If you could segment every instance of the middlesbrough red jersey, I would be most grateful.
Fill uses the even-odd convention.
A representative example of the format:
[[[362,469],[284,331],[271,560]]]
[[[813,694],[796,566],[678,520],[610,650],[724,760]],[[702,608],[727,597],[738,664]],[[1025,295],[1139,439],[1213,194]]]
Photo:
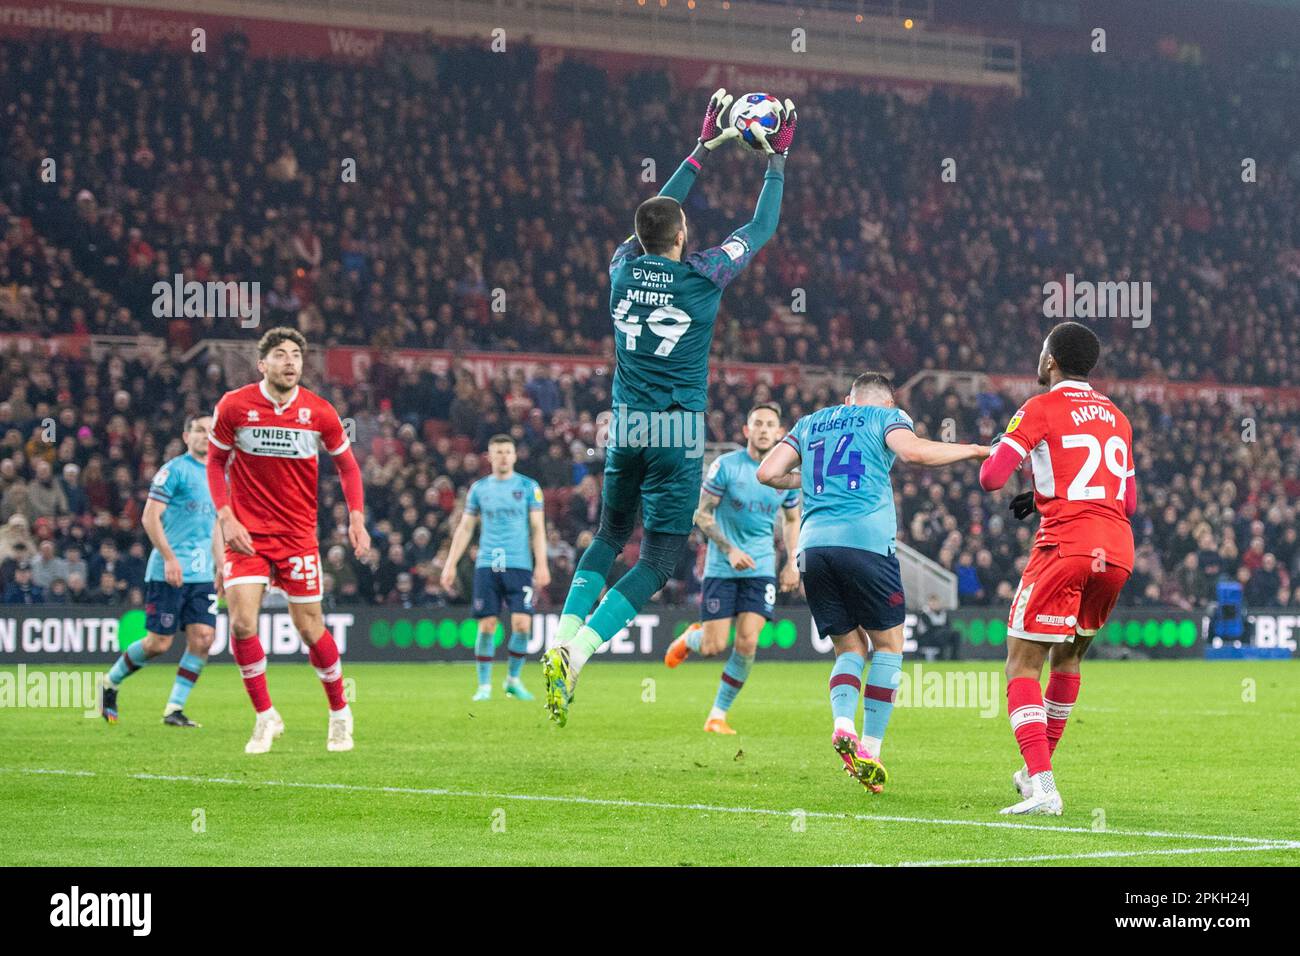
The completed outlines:
[[[1124,414],[1109,399],[1085,382],[1067,380],[1057,384],[1049,392],[1031,397],[1009,422],[1003,440],[1032,461],[1036,506],[1042,516],[1035,547],[1055,545],[1061,555],[1093,555],[1100,549],[1107,563],[1131,571],[1134,549],[1132,532],[1125,506],[1126,487],[1134,478],[1131,425]]]
[[[335,408],[320,396],[298,385],[285,403],[276,405],[260,381],[226,393],[217,404],[210,441],[223,450],[234,449],[228,471],[231,507],[235,517],[252,534],[316,539],[317,522],[318,453],[322,449],[336,457],[350,446]]]

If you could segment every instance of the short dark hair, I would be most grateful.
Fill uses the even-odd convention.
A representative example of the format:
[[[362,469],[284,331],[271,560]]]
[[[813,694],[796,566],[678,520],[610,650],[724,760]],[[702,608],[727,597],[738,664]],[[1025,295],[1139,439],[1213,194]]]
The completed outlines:
[[[183,429],[183,433],[186,434],[190,431],[195,421],[201,418],[212,418],[212,413],[204,412],[187,416],[184,421]]]
[[[753,416],[755,412],[762,410],[768,410],[773,412],[777,416],[778,422],[782,419],[782,414],[780,406],[773,402],[763,402],[753,406],[749,411],[747,415],[747,420]]]
[[[678,231],[682,229],[684,222],[684,215],[681,205],[677,200],[664,196],[657,196],[646,200],[637,208],[635,216],[635,226],[636,234],[647,254],[658,255],[671,249]]]
[[[894,388],[892,380],[888,375],[882,372],[871,371],[862,373],[855,378],[850,389],[851,393],[874,388],[881,388],[892,395]]]
[[[1092,330],[1081,323],[1071,321],[1058,324],[1050,332],[1047,338],[1047,350],[1065,375],[1076,378],[1086,378],[1096,365],[1100,354],[1100,340]]]
[[[302,333],[293,328],[281,326],[270,329],[260,339],[258,345],[259,358],[265,358],[270,351],[286,341],[292,342],[305,352],[307,344],[306,340]]]
[[[516,443],[511,435],[504,433],[499,433],[492,436],[488,442],[488,447],[499,444],[509,444],[514,447]]]

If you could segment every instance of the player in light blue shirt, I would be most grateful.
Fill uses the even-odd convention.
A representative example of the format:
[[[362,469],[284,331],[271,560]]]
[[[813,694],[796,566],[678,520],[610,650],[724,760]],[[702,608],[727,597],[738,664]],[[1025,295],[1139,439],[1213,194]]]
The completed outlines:
[[[664,664],[674,669],[693,651],[709,656],[726,649],[734,621],[735,643],[703,730],[721,734],[734,734],[726,715],[753,667],[760,630],[773,616],[777,587],[774,529],[780,511],[786,556],[779,583],[784,592],[798,587],[799,577],[794,561],[799,523],[799,495],[795,490],[776,490],[758,481],[758,464],[784,434],[778,406],[761,404],[750,410],[744,430],[747,447],[721,455],[711,464],[704,479],[694,521],[709,541],[701,599],[701,623],[692,625],[668,647]]]
[[[895,549],[897,525],[890,471],[896,460],[933,467],[988,458],[988,446],[927,441],[915,435],[911,419],[895,405],[891,379],[880,373],[858,375],[844,403],[802,417],[759,466],[759,479],[776,489],[801,488],[803,509],[797,559],[817,633],[830,636],[837,654],[829,685],[834,727],[832,743],[849,774],[873,792],[880,792],[888,777],[879,756],[901,674],[905,601]],[[869,638],[873,654],[865,688],[865,715],[862,738],[856,733],[856,717]]]
[[[128,646],[103,681],[100,712],[110,724],[118,721],[117,697],[120,683],[151,659],[167,651],[177,630],[185,630],[186,645],[164,713],[163,722],[173,727],[199,727],[182,710],[206,662],[215,631],[217,594],[224,545],[207,483],[206,470],[211,417],[204,415],[186,420],[183,436],[188,452],[166,462],[154,475],[141,521],[154,547],[147,564],[145,582],[146,637]]]
[[[520,680],[531,624],[535,592],[549,585],[543,493],[538,482],[514,471],[517,455],[513,438],[502,433],[491,438],[487,450],[493,473],[475,482],[468,492],[462,517],[455,531],[441,577],[442,589],[450,593],[456,583],[456,568],[469,545],[476,526],[481,525],[473,588],[473,615],[480,621],[475,653],[479,683],[472,700],[490,700],[495,631],[503,605],[511,613],[511,634],[508,644],[508,675],[504,690],[508,697],[527,701],[533,699]]]

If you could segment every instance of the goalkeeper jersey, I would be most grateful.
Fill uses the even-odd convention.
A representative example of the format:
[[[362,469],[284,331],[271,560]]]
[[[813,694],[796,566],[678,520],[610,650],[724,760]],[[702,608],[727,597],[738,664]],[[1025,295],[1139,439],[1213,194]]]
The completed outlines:
[[[610,264],[611,289],[610,308],[614,327],[616,364],[612,388],[612,404],[642,411],[664,411],[674,407],[701,412],[707,409],[708,360],[717,312],[723,290],[740,273],[775,231],[783,189],[783,172],[769,168],[753,220],[730,234],[722,244],[686,256],[681,262],[645,253],[634,236],[619,245]],[[689,159],[672,179],[670,185],[694,174]],[[661,194],[671,195],[668,185]]]

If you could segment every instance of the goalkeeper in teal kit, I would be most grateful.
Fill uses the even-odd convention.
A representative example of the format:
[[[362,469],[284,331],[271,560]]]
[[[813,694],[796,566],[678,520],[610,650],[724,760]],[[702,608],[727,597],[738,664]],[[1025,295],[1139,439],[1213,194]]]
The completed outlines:
[[[591,654],[631,622],[642,606],[664,586],[678,561],[692,527],[702,482],[702,450],[686,440],[691,419],[702,422],[707,406],[708,360],[718,305],[723,291],[776,231],[782,198],[785,160],[798,122],[792,102],[785,101],[779,128],[768,135],[750,126],[767,157],[767,170],[753,219],[730,234],[721,245],[687,254],[688,226],[682,205],[708,153],[741,134],[735,127],[723,128],[732,97],[719,89],[710,100],[699,142],[657,196],[642,203],[635,212],[635,233],[617,248],[610,264],[612,316],[616,357],[612,391],[613,416],[606,458],[599,529],[575,572],[553,648],[543,656],[547,711],[560,726],[565,725],[577,677]],[[612,565],[632,534],[639,504],[645,529],[638,562],[601,598]]]

